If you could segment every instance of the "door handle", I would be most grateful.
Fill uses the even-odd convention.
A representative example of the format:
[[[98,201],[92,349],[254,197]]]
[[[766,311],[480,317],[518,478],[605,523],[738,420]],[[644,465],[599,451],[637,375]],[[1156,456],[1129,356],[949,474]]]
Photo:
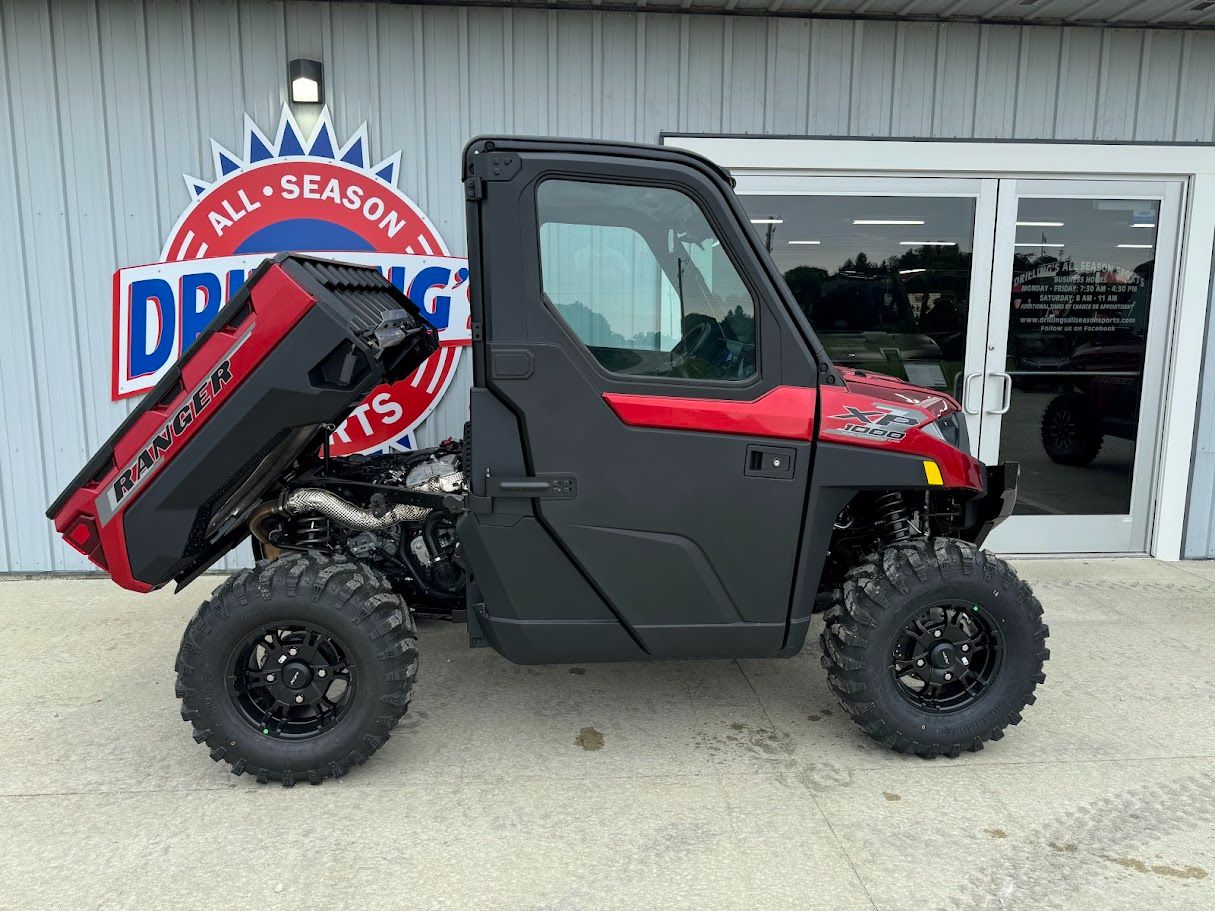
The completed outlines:
[[[746,448],[746,459],[744,474],[748,476],[778,479],[792,479],[795,474],[795,465],[796,451],[791,447],[784,447],[749,444]]]
[[[486,482],[486,495],[491,498],[520,498],[573,499],[577,493],[577,480],[573,474],[544,474],[526,477],[502,478],[490,475],[487,471]]]
[[[980,409],[976,406],[972,407],[971,402],[970,390],[972,381],[983,376],[982,372],[974,372],[966,375],[962,382],[961,395],[963,409],[966,414],[978,414]]]
[[[988,410],[990,414],[1002,415],[1008,412],[1011,406],[1011,400],[1013,388],[1012,379],[1009,373],[992,371],[989,376],[1000,378],[1002,385],[1002,398],[1001,405],[998,409]]]

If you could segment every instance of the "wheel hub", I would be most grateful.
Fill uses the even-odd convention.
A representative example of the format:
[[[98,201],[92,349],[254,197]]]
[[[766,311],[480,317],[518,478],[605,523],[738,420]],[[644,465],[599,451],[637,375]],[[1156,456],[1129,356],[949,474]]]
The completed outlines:
[[[282,679],[285,686],[294,691],[302,690],[308,686],[314,678],[313,668],[302,662],[294,661],[283,665]]]
[[[998,629],[986,616],[979,605],[963,602],[945,601],[926,607],[909,620],[896,636],[890,668],[902,697],[922,710],[941,713],[960,710],[972,704],[984,694],[994,680],[1002,661],[1002,640]]]
[[[354,670],[344,646],[329,632],[305,623],[261,629],[234,653],[231,696],[244,717],[264,735],[289,739],[304,739],[316,736],[336,724],[350,702],[355,684]]]
[[[938,645],[933,648],[931,654],[931,662],[934,667],[940,669],[948,669],[953,667],[957,660],[957,653],[952,643],[946,642]]]

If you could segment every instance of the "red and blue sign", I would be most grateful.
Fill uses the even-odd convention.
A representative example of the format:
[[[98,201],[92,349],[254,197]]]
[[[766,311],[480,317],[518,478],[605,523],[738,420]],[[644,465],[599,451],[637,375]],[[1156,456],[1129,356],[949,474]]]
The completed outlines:
[[[238,156],[212,141],[216,178],[212,183],[185,176],[193,199],[167,238],[159,263],[120,269],[114,275],[112,396],[117,399],[146,392],[193,341],[262,259],[282,251],[306,252],[379,267],[390,280],[420,306],[439,331],[441,348],[402,382],[377,388],[334,433],[332,443],[336,455],[413,447],[413,431],[426,419],[451,384],[462,348],[471,343],[467,261],[450,256],[442,238],[418,206],[395,186],[401,153],[369,167],[366,124],[339,147],[327,109],[306,140],[288,108],[284,107],[274,140],[268,139],[246,116],[244,156]]]

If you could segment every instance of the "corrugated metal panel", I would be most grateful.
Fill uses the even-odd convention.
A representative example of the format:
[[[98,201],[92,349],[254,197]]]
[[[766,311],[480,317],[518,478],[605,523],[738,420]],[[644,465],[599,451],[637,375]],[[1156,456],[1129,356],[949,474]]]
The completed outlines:
[[[909,24],[898,24],[895,59],[895,75],[892,102],[892,129],[895,135],[930,135],[933,127],[933,108],[936,73],[936,53],[939,25]]]
[[[181,173],[211,174],[210,138],[237,148],[245,110],[264,128],[274,125],[283,98],[286,59],[303,55],[325,61],[328,96],[339,132],[347,134],[366,119],[375,152],[404,151],[399,184],[424,207],[455,253],[464,251],[463,206],[457,172],[460,147],[473,133],[499,131],[656,141],[662,131],[1155,140],[1215,140],[1215,35],[1072,28],[738,17],[392,5],[249,2],[8,2],[0,5],[0,245],[7,257],[0,367],[6,450],[0,481],[0,568],[21,571],[84,568],[84,562],[54,540],[41,510],[130,406],[108,401],[110,274],[116,265],[150,261],[188,200]],[[461,431],[470,372],[465,358],[450,391],[419,438],[424,444]]]
[[[975,135],[1005,138],[1018,135],[1016,116],[1021,55],[1021,37],[1026,30],[1017,27],[999,26],[983,29],[980,40],[974,128]]]
[[[1058,79],[1064,33],[1061,29],[1023,29],[1017,68],[1016,109],[1014,130],[1019,134],[1045,134],[1052,131],[1055,120],[1057,97],[1056,84]]]
[[[471,6],[498,6],[522,9],[541,7],[569,9],[605,9],[710,14],[725,13],[736,16],[779,15],[783,17],[826,16],[873,19],[888,18],[946,21],[971,20],[1019,23],[1027,22],[1144,25],[1156,23],[1171,26],[1201,27],[1215,20],[1215,14],[1198,0],[1011,0],[455,0]]]
[[[970,135],[975,117],[977,83],[973,77],[981,41],[981,30],[977,26],[959,23],[940,26],[934,94],[933,136],[944,138]]]
[[[890,23],[854,23],[852,82],[850,124],[850,133],[859,136],[874,136],[893,135],[893,97],[896,74],[895,65],[897,37],[897,27]],[[973,86],[976,74],[973,65],[966,75]]]
[[[1096,29],[1064,29],[1062,39],[1058,81],[1056,85],[1057,108],[1054,123],[1054,134],[1061,139],[1093,139],[1098,99],[1102,91],[1101,49],[1105,33]]]

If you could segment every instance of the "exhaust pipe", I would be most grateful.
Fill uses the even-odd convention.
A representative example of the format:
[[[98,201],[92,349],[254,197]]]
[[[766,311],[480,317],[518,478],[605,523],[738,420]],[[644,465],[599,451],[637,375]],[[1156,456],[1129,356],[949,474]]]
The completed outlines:
[[[264,503],[255,509],[248,522],[251,533],[260,541],[267,556],[274,557],[281,553],[281,549],[272,544],[262,526],[266,519],[276,515],[319,514],[343,526],[362,531],[381,530],[402,522],[419,522],[426,518],[432,509],[415,505],[399,504],[381,515],[377,515],[366,509],[357,506],[330,492],[316,488],[300,488],[281,496],[278,500]],[[463,476],[459,472],[432,479],[418,489],[432,489],[450,493],[461,487]]]
[[[330,492],[315,488],[302,488],[293,491],[280,499],[275,509],[279,514],[296,515],[307,513],[317,513],[341,525],[363,531],[381,530],[404,521],[417,521],[419,512],[424,515],[428,510],[411,505],[399,504],[383,514],[378,516],[368,510],[354,505]]]
[[[253,536],[261,542],[264,555],[271,560],[281,555],[282,549],[273,544],[263,526],[266,520],[273,516],[309,514],[319,514],[342,525],[364,531],[383,529],[403,521],[417,521],[430,511],[416,506],[400,504],[380,517],[329,492],[314,488],[303,488],[291,492],[278,500],[266,502],[257,507],[248,519],[248,526]]]

